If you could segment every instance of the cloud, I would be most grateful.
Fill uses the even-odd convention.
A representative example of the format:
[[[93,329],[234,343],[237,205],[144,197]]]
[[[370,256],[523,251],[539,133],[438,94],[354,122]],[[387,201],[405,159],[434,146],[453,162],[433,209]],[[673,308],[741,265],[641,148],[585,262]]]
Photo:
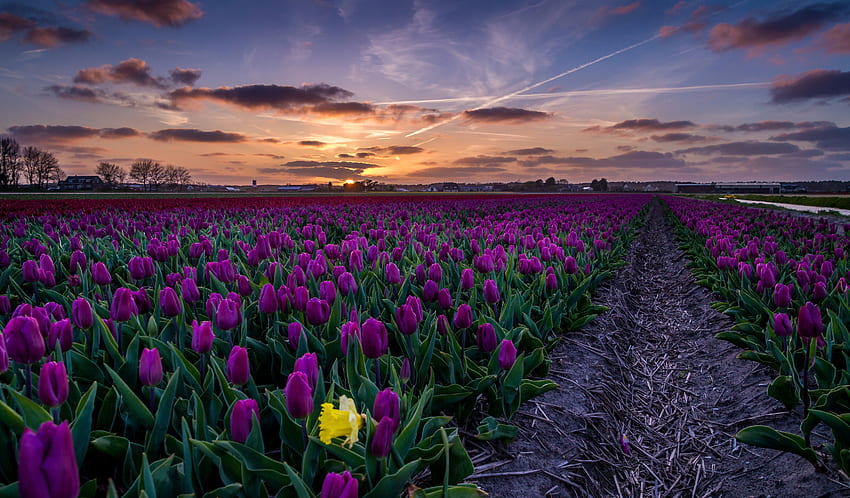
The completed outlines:
[[[741,48],[756,49],[768,46],[780,46],[800,39],[820,29],[827,23],[841,18],[848,12],[847,4],[835,3],[819,3],[806,6],[792,12],[785,11],[774,15],[764,21],[748,18],[736,24],[721,23],[713,27],[710,31],[708,41],[708,47],[718,52]]]
[[[714,154],[744,156],[785,154],[799,152],[800,148],[792,144],[786,143],[775,143],[767,142],[749,141],[747,142],[735,142],[699,147],[695,147],[676,151],[676,154],[688,154],[709,155]]]
[[[298,160],[288,162],[283,164],[279,167],[269,168],[259,168],[258,171],[264,174],[285,174],[299,177],[310,178],[322,178],[340,180],[340,181],[350,179],[356,180],[363,179],[362,173],[367,169],[380,167],[378,165],[369,163],[338,161],[318,161]]]
[[[419,169],[410,173],[406,176],[410,178],[437,179],[441,179],[444,181],[448,179],[459,179],[472,178],[484,174],[502,174],[508,171],[505,167],[494,164],[481,164],[483,165],[460,166],[441,166]]]
[[[623,121],[607,127],[595,126],[583,129],[582,132],[614,132],[631,131],[646,132],[659,131],[680,130],[694,127],[697,125],[690,121],[679,120],[679,121],[662,122],[657,119],[651,119],[644,118],[640,119],[632,119]]]
[[[496,156],[479,155],[472,157],[467,157],[459,158],[453,161],[453,164],[470,165],[489,165],[503,163],[510,163],[516,161],[516,157]]]
[[[781,121],[767,120],[765,121],[750,123],[746,123],[735,126],[729,125],[707,125],[706,128],[714,131],[733,132],[751,132],[774,131],[800,129],[805,129],[824,126],[833,125],[834,123],[826,121],[803,122]]]
[[[850,73],[837,70],[816,69],[793,77],[781,77],[774,81],[771,88],[772,103],[786,103],[803,100],[821,98],[825,99],[850,95]]]
[[[245,142],[249,138],[242,134],[231,132],[224,132],[219,130],[211,131],[204,131],[196,129],[163,129],[148,134],[148,137],[154,140],[167,142],[174,141],[199,142],[212,143],[238,143]]]
[[[628,4],[617,7],[608,7],[602,9],[603,15],[610,16],[615,16],[626,15],[638,9],[641,5],[641,1],[639,0]]]
[[[614,156],[604,158],[578,157],[564,157],[546,156],[520,161],[520,165],[527,168],[533,168],[545,165],[552,165],[570,168],[593,169],[673,169],[685,167],[685,161],[675,157],[670,153],[663,153],[637,150]]]
[[[796,132],[782,134],[771,137],[771,140],[783,142],[790,141],[795,141],[814,142],[817,148],[821,149],[832,150],[850,151],[850,127],[839,127],[833,124]]]
[[[817,41],[815,47],[820,49],[829,54],[850,54],[850,23],[836,25],[819,36]]]
[[[811,180],[830,178],[838,179],[838,177],[848,178],[848,170],[841,163],[827,160],[813,160],[808,158],[790,157],[755,157],[751,158],[732,158],[723,165],[713,169],[715,175],[732,175],[741,176],[741,171],[746,171],[746,178],[766,178],[778,181],[788,181]]]
[[[155,78],[151,73],[151,68],[145,61],[135,58],[131,58],[120,62],[116,65],[105,64],[96,68],[95,67],[83,69],[78,72],[73,81],[77,83],[93,85],[107,82],[122,83],[132,83],[141,86],[145,86],[159,88],[165,88],[164,84],[159,78]]]
[[[57,97],[70,100],[89,102],[100,102],[103,96],[103,92],[99,90],[75,85],[71,86],[59,85],[52,85],[45,88],[45,90],[51,92]]]
[[[50,143],[60,143],[89,138],[102,138],[107,139],[128,138],[141,135],[137,130],[130,128],[95,128],[72,125],[22,125],[9,127],[8,132],[16,139],[23,142]]]
[[[8,40],[14,34],[20,31],[35,28],[35,23],[32,21],[11,13],[3,12],[0,15],[0,41]]]
[[[725,9],[726,7],[702,5],[695,9],[686,21],[680,26],[662,26],[659,31],[659,37],[666,38],[680,32],[685,32],[695,34],[699,34],[707,25],[708,17]]]
[[[297,145],[307,147],[315,147],[320,148],[329,145],[325,142],[324,142],[316,140],[303,140],[298,142],[297,141]]]
[[[247,85],[234,87],[202,88],[196,88],[184,87],[170,92],[169,97],[174,105],[178,107],[190,102],[208,100],[234,106],[247,110],[268,110],[293,111],[308,105],[313,106],[353,96],[352,93],[342,88],[325,84],[305,84],[300,87],[273,85]]]
[[[371,153],[389,156],[404,155],[410,155],[424,152],[425,149],[417,146],[405,146],[391,145],[393,146],[381,147],[376,146],[360,148],[358,150],[367,151]]]
[[[473,122],[488,123],[496,123],[519,124],[548,119],[552,117],[552,114],[546,112],[529,110],[519,108],[496,107],[463,111],[462,116],[466,119]]]
[[[27,32],[25,37],[25,41],[45,48],[52,48],[62,44],[77,43],[82,43],[88,41],[92,35],[91,31],[64,27],[36,27]]]
[[[348,153],[340,153],[335,157],[345,159],[358,158],[362,159],[369,157],[377,155],[372,152],[358,152],[354,154]]]
[[[130,20],[146,22],[158,27],[176,27],[204,16],[200,6],[187,0],[88,0],[86,5],[94,11],[106,15],[117,16],[125,20]]]
[[[178,67],[170,71],[170,79],[174,84],[181,85],[193,86],[201,76],[203,70],[199,69],[186,69]]]
[[[663,135],[652,135],[651,139],[655,141],[664,143],[669,142],[682,142],[691,143],[707,140],[704,136],[686,133],[668,133]]]
[[[517,149],[505,152],[505,154],[514,155],[537,155],[550,154],[554,152],[554,150],[541,147],[535,147],[533,148]]]

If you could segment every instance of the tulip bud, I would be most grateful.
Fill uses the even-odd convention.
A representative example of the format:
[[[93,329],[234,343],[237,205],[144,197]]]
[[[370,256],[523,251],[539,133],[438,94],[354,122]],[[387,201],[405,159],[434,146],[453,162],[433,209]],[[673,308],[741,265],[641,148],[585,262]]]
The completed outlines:
[[[33,260],[25,260],[22,264],[22,278],[24,282],[28,282],[30,283],[39,281],[39,270],[38,263]]]
[[[240,307],[238,303],[230,298],[225,298],[219,303],[216,310],[215,317],[216,325],[222,330],[231,330],[237,327],[242,321],[242,315]]]
[[[21,497],[74,497],[79,494],[80,480],[73,441],[68,421],[63,421],[59,426],[49,421],[40,424],[37,433],[26,427],[20,441],[18,456],[18,474],[19,478],[18,491]]]
[[[437,299],[439,290],[436,282],[432,280],[426,280],[423,287],[423,291],[422,298],[427,302],[432,302]]]
[[[373,404],[372,417],[377,420],[380,420],[387,417],[392,418],[395,422],[393,433],[400,423],[400,403],[399,396],[389,388],[387,388],[377,393]]]
[[[123,287],[115,290],[110,308],[110,315],[113,320],[121,322],[129,320],[133,316],[138,315],[138,309],[134,297],[133,291]]]
[[[133,300],[136,305],[139,314],[143,314],[147,313],[153,309],[153,305],[152,304],[149,296],[145,288],[143,287],[132,293]]]
[[[329,281],[322,281],[319,285],[319,297],[324,300],[327,301],[330,306],[333,306],[336,298],[336,287],[333,282]]]
[[[511,368],[516,361],[517,353],[516,347],[512,341],[508,339],[504,339],[501,344],[498,359],[501,369],[507,370]]]
[[[793,330],[790,319],[788,315],[784,313],[775,313],[773,319],[774,317],[774,331],[778,337],[787,337],[791,335]]]
[[[100,262],[97,262],[92,265],[91,272],[92,279],[96,285],[107,285],[111,283],[112,279],[111,275],[104,263]]]
[[[448,334],[450,328],[448,318],[444,315],[439,315],[437,318],[437,329],[440,334],[444,336]]]
[[[44,355],[45,349],[44,339],[41,333],[38,322],[35,318],[24,316],[20,316],[11,318],[4,328],[3,333],[5,340],[5,344],[9,357],[14,361],[25,364],[31,364],[40,361]]]
[[[359,496],[358,483],[357,479],[353,478],[349,471],[346,471],[341,474],[331,472],[326,475],[321,490],[320,498],[356,498]]]
[[[461,273],[461,285],[462,289],[466,290],[471,289],[474,285],[474,275],[473,270],[469,268],[464,268]]]
[[[820,310],[816,305],[810,302],[806,302],[799,310],[797,322],[797,330],[800,337],[808,339],[818,337],[822,334],[823,328],[823,324]]]
[[[266,283],[261,289],[259,296],[258,305],[259,311],[266,314],[275,313],[278,309],[278,297],[274,285],[270,283]]]
[[[6,346],[6,342],[4,338],[0,336],[0,374],[4,373],[9,369],[10,363],[8,353]]]
[[[442,267],[438,263],[434,263],[429,266],[428,271],[428,278],[436,282],[440,282],[442,278]]]
[[[328,321],[330,314],[330,307],[327,301],[316,298],[312,298],[307,301],[305,315],[308,323],[315,326],[322,325]]]
[[[545,282],[547,289],[551,291],[552,290],[556,290],[558,287],[558,281],[556,276],[554,273],[550,273],[546,275]]]
[[[296,370],[289,375],[284,390],[287,410],[293,418],[300,419],[308,417],[313,411],[314,406],[312,396],[313,390],[306,374],[300,370]]]
[[[302,312],[306,311],[307,303],[309,299],[309,290],[303,286],[299,286],[294,290],[292,298],[292,304],[295,309]]]
[[[93,325],[94,321],[93,313],[89,301],[81,297],[76,299],[72,303],[72,319],[74,326],[80,329],[88,329]]]
[[[74,274],[78,272],[85,271],[87,267],[87,259],[85,254],[81,250],[76,250],[71,254],[69,262],[69,273]]]
[[[139,379],[142,384],[146,386],[156,386],[162,381],[163,375],[163,368],[161,358],[157,348],[144,348],[139,361]]]
[[[8,315],[11,311],[11,302],[8,296],[4,295],[0,295],[0,315]],[[843,278],[839,280],[843,282]],[[845,287],[846,289],[846,284]]]
[[[252,399],[242,399],[235,402],[231,411],[230,421],[231,439],[236,442],[245,444],[250,434],[253,423],[253,418],[255,414],[259,422],[259,408],[257,402]]]
[[[814,300],[819,302],[824,300],[828,297],[828,292],[826,288],[826,284],[823,282],[816,282],[813,288],[813,292],[812,292]]]
[[[393,435],[397,422],[389,417],[382,417],[379,421],[375,428],[371,445],[370,444],[371,453],[375,458],[380,459],[387,457],[390,453],[392,449]]]
[[[361,332],[361,343],[364,355],[368,358],[372,359],[376,359],[387,353],[388,344],[388,334],[385,325],[380,321],[373,318],[369,318],[364,322]]]
[[[69,382],[66,369],[64,364],[51,361],[42,365],[39,375],[38,390],[38,396],[42,404],[51,408],[61,405],[67,400],[69,393]]]
[[[54,302],[46,302],[43,307],[49,318],[55,320],[60,320],[66,318],[66,315],[64,307],[58,303]]]
[[[46,346],[50,349],[54,349],[58,340],[60,346],[60,350],[64,353],[71,349],[73,342],[73,331],[71,321],[67,318],[51,324],[49,329]]]
[[[192,331],[191,346],[194,351],[200,354],[207,353],[211,351],[215,336],[212,329],[212,325],[210,321],[204,321],[199,324],[196,320],[192,320]]]
[[[294,367],[294,371],[302,371],[307,377],[309,384],[311,390],[315,389],[316,383],[318,382],[319,370],[318,360],[316,353],[306,353],[299,358],[295,360]]]
[[[242,275],[238,275],[236,278],[238,292],[241,296],[246,297],[252,295],[252,288],[250,282],[246,276]]]
[[[791,292],[792,288],[792,284],[784,285],[786,284],[777,283],[774,287],[774,292],[773,297],[774,303],[777,307],[782,308],[790,307],[792,300]]]
[[[415,313],[410,305],[405,304],[398,307],[395,312],[395,318],[396,324],[400,332],[405,335],[409,335],[414,334],[417,330],[418,322]]]
[[[183,301],[187,303],[193,303],[198,301],[201,299],[200,292],[194,279],[190,278],[185,278],[180,281],[181,293]]]
[[[342,272],[337,279],[337,285],[341,294],[344,296],[357,292],[358,288],[356,280],[352,274],[347,271]]]
[[[578,265],[576,259],[572,256],[567,256],[564,261],[564,271],[568,274],[576,274],[579,270]]]
[[[162,315],[168,317],[173,317],[179,315],[182,311],[182,306],[179,298],[173,288],[169,287],[165,287],[160,291],[159,298]]]
[[[498,303],[501,299],[499,290],[497,285],[495,281],[491,279],[485,280],[483,289],[485,301],[491,304]]]
[[[131,258],[128,263],[128,268],[130,275],[133,280],[142,280],[148,276],[143,258],[137,256]]]
[[[388,284],[392,285],[397,284],[401,284],[402,280],[398,266],[394,263],[388,263],[385,267],[385,277]]]
[[[453,321],[454,328],[459,329],[464,329],[470,327],[472,324],[472,308],[467,304],[465,303],[460,305],[455,313]]]
[[[235,385],[244,385],[250,380],[250,367],[248,353],[247,349],[236,345],[232,349],[227,360],[226,372],[228,380]]]
[[[303,328],[302,324],[298,322],[293,322],[288,325],[287,329],[288,341],[290,346],[293,350],[297,350],[300,342],[301,335]]]
[[[446,309],[451,309],[453,302],[452,297],[449,288],[444,288],[439,290],[437,299],[439,307],[445,310]]]
[[[402,364],[399,372],[399,376],[402,381],[405,382],[411,378],[412,371],[411,370],[411,366],[409,358],[405,357],[402,362]]]
[[[489,323],[485,323],[477,327],[476,334],[476,340],[478,348],[483,352],[489,352],[495,350],[497,346],[497,337],[493,325]]]

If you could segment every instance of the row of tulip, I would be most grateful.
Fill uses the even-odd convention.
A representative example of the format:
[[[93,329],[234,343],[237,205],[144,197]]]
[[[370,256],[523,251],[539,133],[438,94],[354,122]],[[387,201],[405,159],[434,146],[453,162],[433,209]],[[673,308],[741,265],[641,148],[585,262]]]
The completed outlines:
[[[848,293],[850,238],[850,225],[838,226],[828,220],[798,217],[790,214],[681,198],[668,198],[671,216],[678,228],[678,235],[692,262],[691,266],[701,283],[721,296],[724,302],[715,303],[715,308],[734,317],[736,322],[732,330],[718,334],[718,338],[727,340],[745,349],[739,357],[769,365],[778,374],[766,392],[790,409],[803,405],[800,434],[783,432],[761,425],[745,428],[737,434],[738,439],[750,444],[796,453],[820,468],[823,464],[822,457],[811,444],[811,432],[821,423],[832,430],[834,441],[825,448],[845,472],[850,471],[850,347],[850,297]]]
[[[97,208],[63,201],[51,209],[21,212],[17,206],[0,206],[5,217],[0,248],[0,315],[4,332],[0,345],[0,449],[13,457],[0,462],[0,496],[180,495],[190,493],[217,496],[388,496],[407,488],[418,496],[478,496],[475,486],[461,483],[474,470],[457,427],[487,415],[477,430],[480,439],[509,438],[516,432],[507,422],[523,402],[556,386],[546,379],[549,349],[561,329],[579,327],[605,309],[590,302],[590,292],[618,263],[647,199],[642,196],[427,199],[365,197],[355,202],[336,199],[243,199],[176,206],[168,199],[141,209],[114,203]],[[426,470],[430,487],[416,491],[411,483]]]

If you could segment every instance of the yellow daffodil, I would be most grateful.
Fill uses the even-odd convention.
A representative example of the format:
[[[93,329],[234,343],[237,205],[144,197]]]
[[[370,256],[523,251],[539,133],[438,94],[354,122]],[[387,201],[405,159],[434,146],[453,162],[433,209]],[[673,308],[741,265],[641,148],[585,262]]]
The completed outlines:
[[[321,412],[319,417],[320,435],[320,440],[326,444],[330,444],[333,438],[341,436],[347,436],[343,444],[350,447],[358,441],[358,431],[363,426],[364,420],[362,415],[358,414],[354,401],[343,395],[339,398],[339,409],[334,408],[332,403],[323,403],[321,406]]]

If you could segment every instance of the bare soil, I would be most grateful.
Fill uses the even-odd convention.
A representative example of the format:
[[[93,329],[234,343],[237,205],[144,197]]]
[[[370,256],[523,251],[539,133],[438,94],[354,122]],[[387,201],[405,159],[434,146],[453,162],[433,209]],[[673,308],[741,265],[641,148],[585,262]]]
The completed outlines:
[[[714,298],[708,290],[698,286],[686,266],[685,256],[677,247],[659,202],[655,200],[643,229],[631,246],[624,267],[599,290],[597,302],[612,308],[580,331],[567,333],[552,354],[551,379],[561,386],[529,402],[511,422],[521,427],[518,437],[510,444],[467,441],[477,468],[471,479],[494,497],[603,496],[818,497],[850,496],[847,479],[831,470],[818,474],[808,462],[796,456],[738,444],[733,435],[744,426],[762,424],[799,434],[800,410],[789,411],[765,393],[772,373],[758,364],[736,358],[739,349],[713,336],[733,325],[730,319],[709,307]],[[620,442],[623,434],[629,439],[628,455]]]

